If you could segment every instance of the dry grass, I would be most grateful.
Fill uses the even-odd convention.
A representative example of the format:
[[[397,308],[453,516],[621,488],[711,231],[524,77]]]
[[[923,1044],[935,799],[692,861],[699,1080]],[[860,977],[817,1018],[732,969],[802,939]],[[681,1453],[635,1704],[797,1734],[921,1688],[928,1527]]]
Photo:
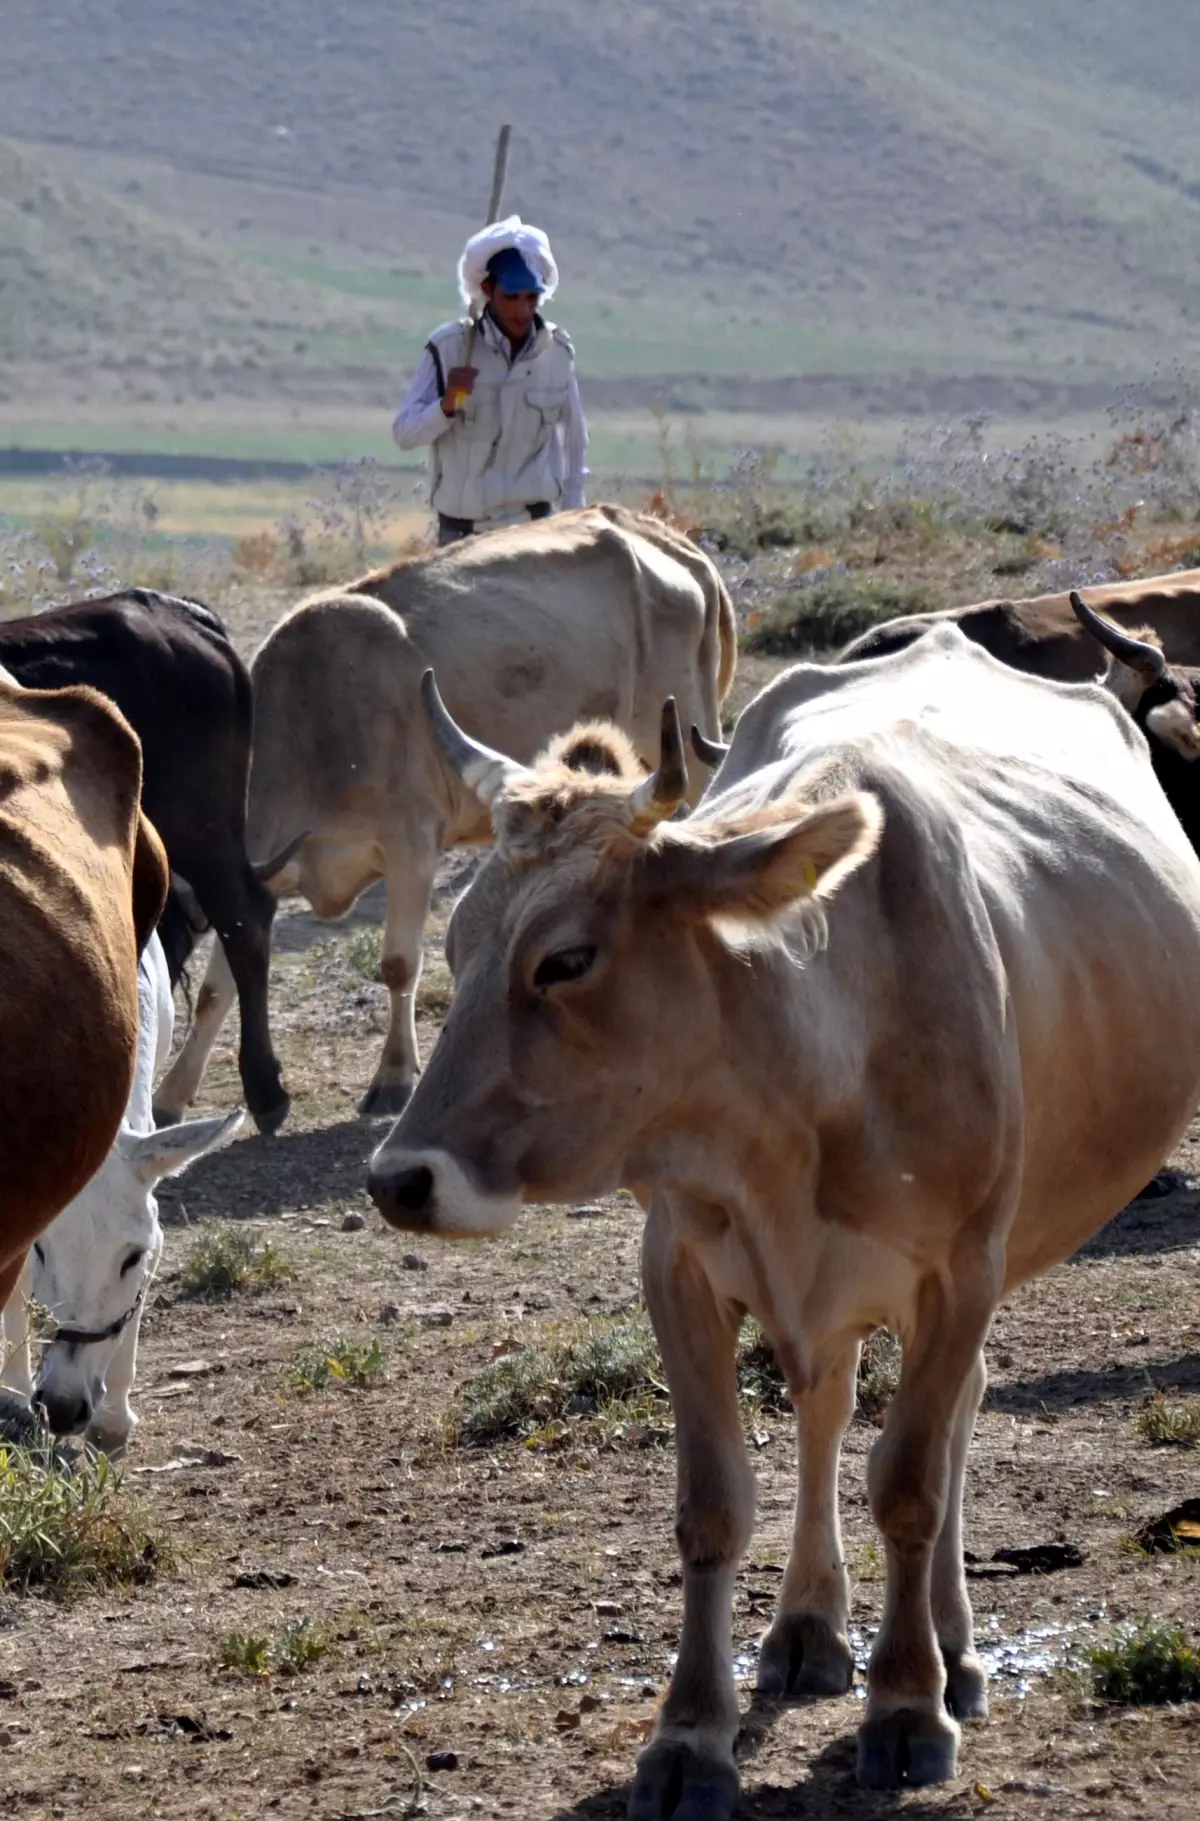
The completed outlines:
[[[23,1592],[32,1590],[62,1596],[96,1588],[141,1584],[151,1579],[171,1561],[166,1540],[153,1531],[144,1512],[126,1491],[121,1473],[106,1457],[84,1460],[74,1471],[48,1464],[21,1448],[0,1449],[0,1584]]]
[[[223,1300],[240,1291],[262,1291],[294,1277],[294,1270],[270,1240],[259,1241],[249,1231],[225,1224],[210,1229],[196,1242],[181,1272],[180,1287],[182,1295],[208,1300]]]

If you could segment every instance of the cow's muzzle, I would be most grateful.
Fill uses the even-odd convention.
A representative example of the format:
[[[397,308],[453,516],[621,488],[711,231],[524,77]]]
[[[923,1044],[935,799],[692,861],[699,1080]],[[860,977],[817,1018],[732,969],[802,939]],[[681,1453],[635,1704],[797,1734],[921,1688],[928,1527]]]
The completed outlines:
[[[491,1194],[476,1185],[456,1159],[444,1151],[411,1152],[383,1145],[372,1161],[368,1178],[368,1191],[387,1224],[401,1230],[439,1233],[447,1237],[481,1236],[504,1231],[514,1223],[521,1207],[519,1197]]]

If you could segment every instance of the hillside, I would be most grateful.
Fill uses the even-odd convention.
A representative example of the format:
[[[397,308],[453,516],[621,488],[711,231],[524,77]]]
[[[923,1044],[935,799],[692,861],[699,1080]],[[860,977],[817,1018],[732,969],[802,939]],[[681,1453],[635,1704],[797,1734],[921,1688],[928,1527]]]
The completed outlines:
[[[562,303],[593,374],[647,398],[664,375],[697,376],[693,402],[728,402],[733,375],[848,377],[866,396],[912,393],[914,376],[1001,379],[1016,404],[1070,382],[1084,395],[1188,351],[1200,319],[1200,144],[1193,125],[1200,47],[1185,0],[1151,0],[1134,10],[1110,0],[845,0],[834,10],[810,0],[513,0],[500,26],[483,0],[453,0],[434,10],[395,0],[287,8],[242,0],[214,9],[192,0],[130,0],[112,13],[81,0],[43,0],[6,9],[0,95],[4,131],[71,183],[105,191],[107,215],[89,199],[90,232],[56,214],[50,251],[14,202],[0,161],[0,259],[20,306],[4,332],[17,386],[71,352],[120,369],[176,370],[179,341],[199,352],[181,383],[240,389],[249,357],[279,386],[373,400],[413,356],[425,324],[454,307],[452,264],[482,205],[497,121],[515,123],[509,204],[549,227],[566,273]],[[188,300],[187,322],[156,301],[158,285]]]

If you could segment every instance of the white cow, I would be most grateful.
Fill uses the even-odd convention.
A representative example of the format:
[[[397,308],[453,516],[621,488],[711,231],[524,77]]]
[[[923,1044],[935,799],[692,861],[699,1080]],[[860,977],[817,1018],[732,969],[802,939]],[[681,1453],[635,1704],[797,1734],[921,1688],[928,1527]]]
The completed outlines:
[[[179,1172],[241,1126],[241,1111],[155,1131],[151,1105],[153,1082],[171,1048],[174,1018],[167,964],[157,933],[144,950],[138,973],[139,1026],[136,1076],[120,1132],[98,1172],[34,1242],[21,1278],[0,1319],[0,1383],[42,1406],[52,1429],[61,1436],[83,1432],[87,1441],[111,1453],[124,1448],[138,1420],[130,1405],[142,1308],[164,1244],[153,1186],[161,1177]],[[51,1311],[58,1328],[44,1350],[36,1384],[33,1377],[26,1303],[30,1296]]]

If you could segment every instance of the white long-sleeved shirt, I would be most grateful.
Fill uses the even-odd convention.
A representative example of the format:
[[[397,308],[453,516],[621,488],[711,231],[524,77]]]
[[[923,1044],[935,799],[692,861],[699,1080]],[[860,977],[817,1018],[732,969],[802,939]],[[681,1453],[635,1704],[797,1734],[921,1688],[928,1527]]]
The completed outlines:
[[[436,363],[430,349],[426,346],[393,422],[393,439],[401,450],[409,451],[431,444],[453,427],[457,419],[442,412]],[[572,371],[568,385],[566,410],[555,430],[562,451],[564,474],[562,505],[565,510],[584,506],[586,499],[588,430],[581,402],[576,374]],[[486,312],[480,322],[479,335],[488,337],[489,343],[512,363],[513,353],[508,339]]]

